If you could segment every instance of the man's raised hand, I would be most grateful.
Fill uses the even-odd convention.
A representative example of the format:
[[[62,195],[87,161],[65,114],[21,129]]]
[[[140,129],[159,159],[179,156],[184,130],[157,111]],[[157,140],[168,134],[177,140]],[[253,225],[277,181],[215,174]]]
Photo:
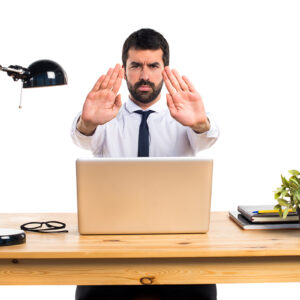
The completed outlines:
[[[113,119],[117,115],[120,108],[122,104],[121,101],[121,96],[118,92],[121,86],[122,81],[124,76],[124,71],[120,64],[116,64],[114,69],[110,68],[106,75],[102,75],[98,80],[88,95],[85,101],[81,117],[77,125],[77,129],[81,132],[87,135],[92,134],[98,125],[102,125],[108,122]]]
[[[169,94],[166,95],[167,99],[167,104],[171,113],[172,117],[183,125],[191,127],[195,131],[201,133],[210,130],[210,124],[207,118],[202,98],[188,78],[184,76],[181,77],[175,69],[171,71],[169,67],[165,67],[163,74],[164,81]]]

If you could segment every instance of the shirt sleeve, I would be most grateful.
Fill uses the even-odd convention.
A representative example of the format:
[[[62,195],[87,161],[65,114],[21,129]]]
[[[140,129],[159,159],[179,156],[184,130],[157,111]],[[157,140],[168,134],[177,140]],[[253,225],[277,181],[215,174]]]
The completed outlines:
[[[93,135],[89,136],[87,136],[81,133],[77,130],[77,124],[79,119],[81,115],[81,111],[75,118],[72,125],[71,132],[71,137],[74,143],[78,146],[84,149],[92,151],[92,152],[95,156],[99,156],[99,155],[102,151],[102,147],[104,139],[104,129],[105,125],[101,126],[97,126],[97,127]]]
[[[187,133],[189,141],[193,150],[193,151],[198,152],[202,150],[210,148],[217,140],[219,136],[219,129],[217,124],[213,117],[210,113],[207,113],[207,118],[209,119],[210,125],[210,130],[206,132],[202,133],[197,133],[189,127],[187,127]]]

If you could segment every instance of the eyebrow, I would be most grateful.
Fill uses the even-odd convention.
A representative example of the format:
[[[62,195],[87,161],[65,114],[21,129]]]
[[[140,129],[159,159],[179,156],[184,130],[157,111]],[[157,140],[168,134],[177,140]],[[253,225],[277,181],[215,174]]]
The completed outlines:
[[[129,64],[132,66],[141,66],[142,64],[138,62],[136,62],[134,61]],[[154,63],[149,63],[148,66],[160,66],[160,63],[158,62],[152,62]]]
[[[160,63],[156,62],[152,63],[148,64],[148,65],[153,66],[160,66]]]

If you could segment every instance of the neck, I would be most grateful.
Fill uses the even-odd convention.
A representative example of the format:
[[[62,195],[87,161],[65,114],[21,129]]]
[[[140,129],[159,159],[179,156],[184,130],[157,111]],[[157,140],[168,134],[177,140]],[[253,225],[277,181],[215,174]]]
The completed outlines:
[[[143,103],[139,101],[134,99],[130,94],[129,97],[137,106],[138,106],[143,110],[145,110],[160,100],[160,95],[161,97],[160,93],[157,98],[156,98],[152,101],[148,103]]]

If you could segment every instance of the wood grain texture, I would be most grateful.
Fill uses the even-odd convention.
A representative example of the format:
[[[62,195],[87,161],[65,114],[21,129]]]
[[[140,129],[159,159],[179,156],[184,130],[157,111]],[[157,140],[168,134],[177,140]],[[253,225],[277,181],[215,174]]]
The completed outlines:
[[[107,285],[178,284],[232,283],[289,282],[300,282],[300,260],[296,257],[281,257],[267,258],[257,257],[255,258],[221,258],[153,259],[81,259],[40,260],[38,259],[32,260],[0,260],[0,284],[6,285]]]
[[[212,212],[210,229],[207,234],[190,234],[148,235],[91,235],[80,236],[77,231],[77,219],[76,214],[69,213],[61,214],[0,214],[0,228],[18,228],[22,224],[31,221],[37,221],[56,220],[65,222],[70,233],[64,234],[49,234],[27,233],[27,244],[5,247],[0,247],[0,258],[14,259],[59,258],[129,258],[192,257],[223,257],[266,256],[300,256],[300,231],[296,230],[260,231],[244,231],[234,224],[229,218],[227,212]]]
[[[211,219],[211,227],[208,234],[131,235],[104,235],[80,236],[77,231],[76,214],[0,214],[0,227],[17,228],[22,224],[31,221],[39,221],[56,220],[66,222],[69,233],[53,234],[28,233],[26,244],[14,246],[0,247],[0,284],[10,285],[55,284],[77,284],[81,285],[102,284],[114,285],[165,284],[237,283],[274,282],[300,282],[300,231],[296,230],[264,231],[243,231],[230,220],[226,212],[213,212]]]

